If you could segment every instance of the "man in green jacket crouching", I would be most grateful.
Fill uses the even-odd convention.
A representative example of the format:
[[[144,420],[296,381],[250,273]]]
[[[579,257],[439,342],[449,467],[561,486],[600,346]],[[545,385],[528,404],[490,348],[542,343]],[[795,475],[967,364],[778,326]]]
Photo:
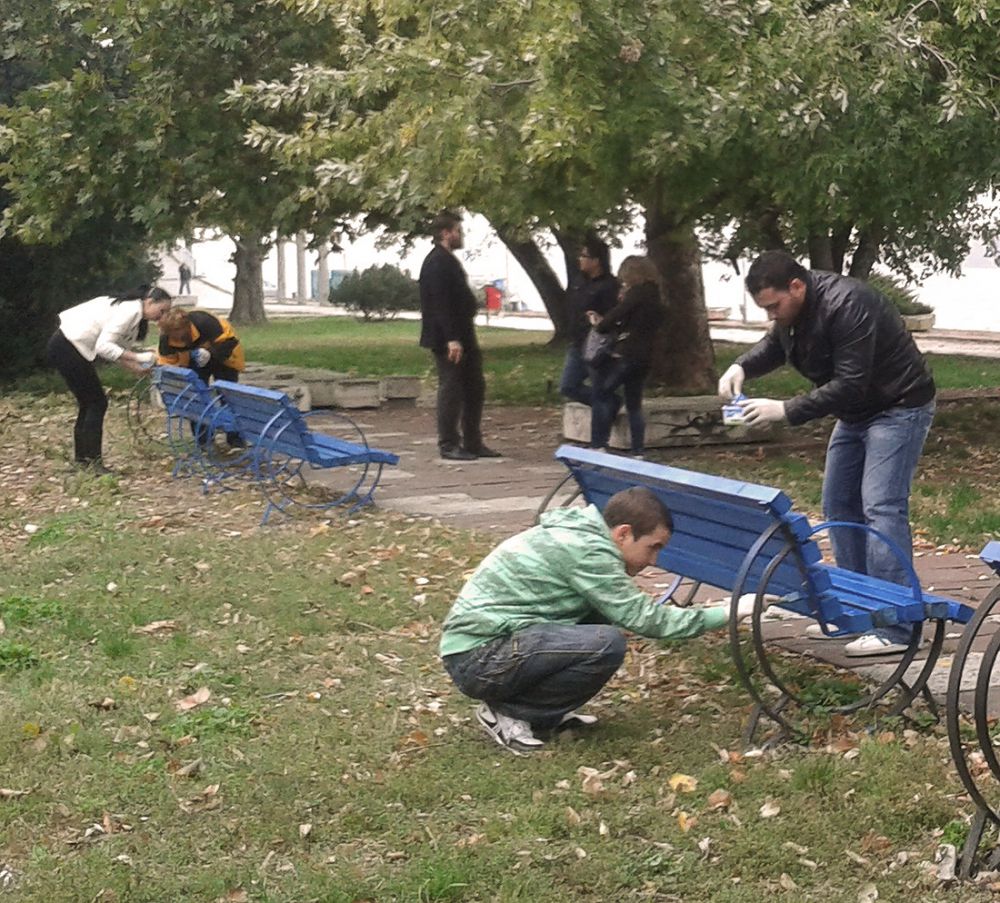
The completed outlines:
[[[627,641],[618,626],[646,637],[664,639],[690,638],[728,624],[729,606],[683,609],[668,604],[658,605],[630,579],[654,563],[673,532],[672,516],[664,504],[648,488],[634,487],[613,495],[602,514],[597,507],[556,509],[543,515],[540,524],[503,542],[484,559],[468,581],[445,619],[440,647],[444,667],[463,694],[482,701],[476,712],[477,720],[497,742],[519,755],[542,748],[545,742],[535,735],[566,725],[594,724],[597,718],[574,711],[597,694],[623,662]],[[753,595],[739,601],[740,617],[752,613]]]

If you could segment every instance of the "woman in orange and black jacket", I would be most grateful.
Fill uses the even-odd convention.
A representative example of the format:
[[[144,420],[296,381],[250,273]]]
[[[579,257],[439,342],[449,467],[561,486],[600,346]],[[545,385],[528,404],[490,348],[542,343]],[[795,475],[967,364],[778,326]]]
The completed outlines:
[[[201,310],[188,311],[180,308],[173,308],[159,320],[160,335],[157,364],[192,368],[206,383],[211,378],[238,382],[240,373],[245,367],[243,347],[229,322],[223,318]],[[227,433],[228,445],[242,448],[245,444],[238,433]],[[204,446],[208,441],[208,435],[199,435],[198,440]]]
[[[238,382],[240,373],[245,368],[245,358],[240,340],[227,320],[205,311],[173,308],[159,322],[160,337],[157,363],[191,368],[195,370],[203,380],[208,381],[209,377]]]

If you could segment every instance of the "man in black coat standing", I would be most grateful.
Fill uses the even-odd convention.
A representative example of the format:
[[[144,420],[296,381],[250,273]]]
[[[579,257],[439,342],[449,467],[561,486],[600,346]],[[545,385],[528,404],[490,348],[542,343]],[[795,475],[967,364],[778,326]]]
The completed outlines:
[[[481,357],[474,326],[477,303],[462,266],[453,252],[463,247],[464,241],[461,216],[444,211],[430,224],[435,246],[423,261],[419,278],[422,321],[420,344],[434,354],[438,377],[437,422],[439,451],[443,459],[465,461],[501,455],[482,444],[481,421],[485,396],[485,382]]]

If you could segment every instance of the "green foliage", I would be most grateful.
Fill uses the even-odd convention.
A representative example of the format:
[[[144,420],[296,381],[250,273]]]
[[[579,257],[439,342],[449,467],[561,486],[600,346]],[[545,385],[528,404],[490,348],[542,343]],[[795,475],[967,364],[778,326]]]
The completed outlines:
[[[378,266],[372,266],[359,273],[356,269],[346,276],[330,293],[330,301],[362,316],[364,321],[393,319],[400,311],[420,310],[419,286],[418,282],[389,264]]]
[[[932,313],[933,307],[918,301],[915,292],[895,277],[881,274],[873,274],[865,280],[874,288],[890,300],[902,315],[916,315]]]
[[[39,662],[38,657],[30,646],[5,638],[0,637],[0,673],[21,671],[36,666]]]
[[[0,619],[10,626],[29,626],[42,622],[54,619],[60,616],[62,609],[61,603],[57,600],[49,598],[38,598],[27,596],[15,595],[0,599]]]

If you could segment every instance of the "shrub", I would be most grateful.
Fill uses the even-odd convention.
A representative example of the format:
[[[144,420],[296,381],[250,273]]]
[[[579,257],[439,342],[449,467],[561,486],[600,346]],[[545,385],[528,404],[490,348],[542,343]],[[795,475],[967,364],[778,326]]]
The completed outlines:
[[[419,288],[417,282],[392,265],[370,266],[360,273],[356,270],[345,277],[338,286],[330,291],[330,301],[351,311],[358,312],[364,321],[393,319],[401,310],[419,310]]]
[[[901,315],[907,316],[927,314],[932,312],[934,308],[918,301],[915,292],[894,276],[872,274],[867,280],[870,285],[889,299],[899,311]]]

